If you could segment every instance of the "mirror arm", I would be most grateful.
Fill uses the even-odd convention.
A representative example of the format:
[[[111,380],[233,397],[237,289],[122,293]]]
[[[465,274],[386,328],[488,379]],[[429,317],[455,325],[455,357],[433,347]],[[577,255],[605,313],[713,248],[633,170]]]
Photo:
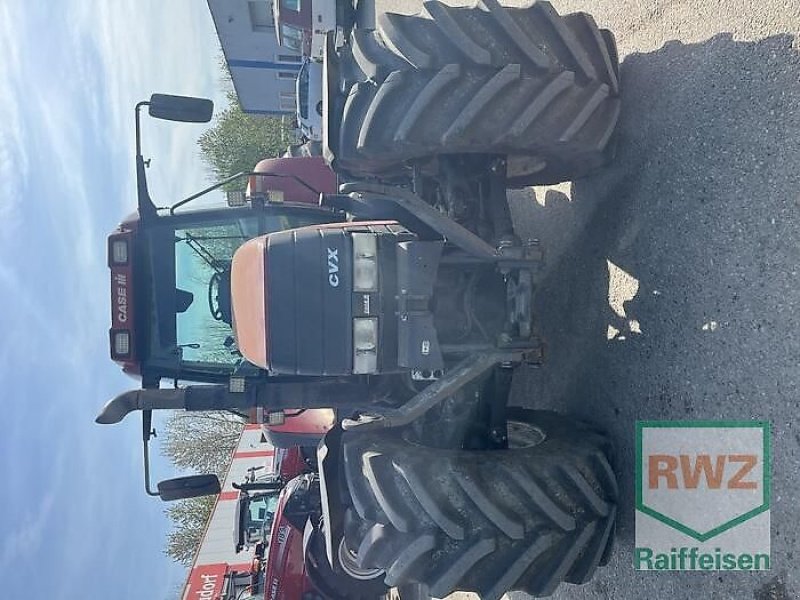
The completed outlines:
[[[148,495],[157,497],[160,496],[159,492],[155,492],[151,490],[150,482],[149,455],[149,440],[151,436],[152,411],[148,410],[144,410],[142,414],[143,457],[144,467],[144,476],[145,490]]]
[[[141,156],[141,143],[140,120],[140,111],[143,106],[149,106],[151,102],[147,101],[139,101],[135,106],[135,135],[136,153],[136,157]]]
[[[150,197],[146,177],[144,159],[141,152],[141,124],[140,111],[143,106],[150,106],[150,101],[140,101],[135,106],[135,136],[136,158],[137,198],[137,202],[140,218],[143,220],[157,216],[157,211]]]
[[[158,497],[161,495],[156,491],[152,491],[150,485],[149,462],[149,456],[148,443],[146,440],[143,444],[144,472],[145,491],[149,496]]]

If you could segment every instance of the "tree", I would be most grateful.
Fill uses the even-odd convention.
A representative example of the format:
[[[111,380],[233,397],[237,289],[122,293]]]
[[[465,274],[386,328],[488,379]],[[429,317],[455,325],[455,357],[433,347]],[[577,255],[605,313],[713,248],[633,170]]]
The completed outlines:
[[[165,425],[161,448],[163,453],[178,467],[195,472],[213,473],[223,476],[230,462],[232,453],[237,444],[245,421],[241,416],[225,412],[190,412],[176,411],[170,416]]]
[[[160,450],[177,466],[196,473],[214,473],[221,479],[227,470],[244,425],[244,420],[241,416],[223,412],[181,412],[175,411],[165,423]],[[168,534],[164,552],[174,560],[186,565],[191,564],[214,506],[216,496],[207,496],[173,502],[165,509],[165,513],[173,523],[173,529]]]
[[[216,496],[204,496],[179,501],[172,503],[165,509],[165,513],[173,523],[173,528],[167,535],[167,541],[164,553],[174,560],[187,566],[191,564],[201,541],[216,500]]]
[[[202,134],[198,141],[203,159],[215,180],[221,180],[241,171],[251,171],[260,159],[280,156],[286,149],[290,142],[290,128],[282,122],[281,117],[271,116],[250,115],[242,111],[234,92],[228,91],[229,106],[217,115],[212,127]],[[243,180],[231,185],[228,189],[243,189],[245,182]]]

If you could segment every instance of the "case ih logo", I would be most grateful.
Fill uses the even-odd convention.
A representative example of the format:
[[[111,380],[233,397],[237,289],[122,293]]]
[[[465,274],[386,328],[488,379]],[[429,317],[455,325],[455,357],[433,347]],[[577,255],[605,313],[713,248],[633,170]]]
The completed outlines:
[[[113,278],[116,289],[116,319],[118,323],[123,324],[128,321],[128,300],[127,275],[123,273],[116,273]]]
[[[669,422],[650,421],[636,423],[636,537],[635,568],[645,570],[756,570],[769,568],[770,530],[770,431],[768,423],[752,421],[738,422]]]

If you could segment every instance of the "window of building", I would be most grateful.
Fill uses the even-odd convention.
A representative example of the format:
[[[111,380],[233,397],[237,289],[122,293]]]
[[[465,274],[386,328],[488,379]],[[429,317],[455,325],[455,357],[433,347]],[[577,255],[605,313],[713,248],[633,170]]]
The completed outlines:
[[[281,45],[301,53],[303,45],[303,31],[296,26],[286,23],[280,23],[280,41]]]
[[[255,32],[272,32],[273,28],[273,20],[271,10],[271,4],[263,0],[257,1],[249,1],[248,4],[249,15],[252,29]]]
[[[296,102],[295,95],[294,91],[281,91],[279,95],[279,105],[281,110],[294,111]]]
[[[295,80],[297,76],[296,72],[283,71],[279,71],[277,75],[279,79],[282,79]]]
[[[284,62],[299,63],[302,61],[302,57],[297,55],[278,54],[277,59],[280,62]]]
[[[301,9],[300,4],[300,0],[281,0],[281,6],[290,10],[299,12]]]

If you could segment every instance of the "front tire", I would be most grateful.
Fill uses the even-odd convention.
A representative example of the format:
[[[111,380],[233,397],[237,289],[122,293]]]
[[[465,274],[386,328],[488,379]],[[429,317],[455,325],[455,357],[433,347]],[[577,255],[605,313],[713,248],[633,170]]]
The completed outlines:
[[[418,445],[403,430],[388,430],[375,433],[346,432],[343,439],[344,471],[358,526],[345,526],[345,542],[356,551],[361,568],[385,568],[387,585],[425,584],[434,597],[443,597],[456,590],[477,592],[485,600],[496,600],[509,590],[520,590],[535,595],[550,595],[560,582],[585,583],[609,555],[615,521],[617,485],[610,462],[611,446],[607,438],[590,427],[549,412],[509,409],[509,438],[512,445],[507,450],[479,451],[436,449]]]

